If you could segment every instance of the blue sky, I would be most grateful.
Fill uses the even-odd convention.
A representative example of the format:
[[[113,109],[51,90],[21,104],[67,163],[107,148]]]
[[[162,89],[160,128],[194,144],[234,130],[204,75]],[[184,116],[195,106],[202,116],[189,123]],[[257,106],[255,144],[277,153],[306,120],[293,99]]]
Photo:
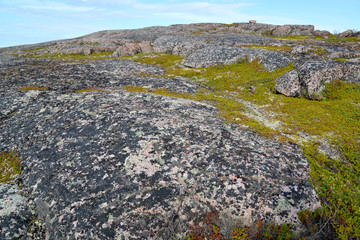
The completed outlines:
[[[259,0],[222,0],[218,1],[208,0],[199,0],[195,1],[185,0],[164,0],[160,1],[146,0],[0,0],[0,47],[28,44],[75,37],[102,30],[117,29],[131,29],[157,25],[158,26],[165,26],[173,24],[180,24],[206,22],[230,23],[239,22],[245,22],[254,19],[261,23],[278,24],[313,24],[316,29],[327,30],[334,32],[341,32],[351,28],[360,31],[360,0],[303,0],[299,1]]]

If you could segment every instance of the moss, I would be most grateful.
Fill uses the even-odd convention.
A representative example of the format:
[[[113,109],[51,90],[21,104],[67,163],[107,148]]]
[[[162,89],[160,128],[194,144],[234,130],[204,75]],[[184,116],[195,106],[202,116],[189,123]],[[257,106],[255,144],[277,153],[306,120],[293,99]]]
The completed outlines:
[[[268,37],[270,37],[278,39],[293,41],[316,40],[320,40],[321,41],[334,43],[343,42],[360,42],[360,40],[357,39],[357,37],[351,37],[341,38],[337,38],[336,35],[332,34],[331,34],[325,38],[321,36],[306,35],[296,36],[289,36],[281,37],[265,35]]]
[[[8,183],[12,181],[16,175],[20,174],[21,172],[21,160],[17,153],[16,153],[12,151],[8,152],[0,152],[0,183]]]
[[[328,51],[320,47],[311,46],[315,49],[309,50],[310,53],[312,53],[320,55],[325,55],[329,52]]]
[[[336,58],[331,59],[335,61],[348,62],[356,62],[360,63],[360,59],[356,61],[352,60],[351,60],[344,58],[336,57],[338,58]]]
[[[25,91],[37,90],[38,91],[45,91],[49,89],[46,87],[41,87],[31,86],[27,86],[29,87],[25,87],[19,88],[19,90],[20,92]]]
[[[102,89],[96,88],[85,88],[83,89],[78,90],[74,91],[77,93],[90,92],[110,92]]]
[[[46,47],[39,47],[37,48],[33,48],[25,49],[21,49],[22,52],[32,52],[44,49],[48,48]]]
[[[264,49],[274,51],[278,51],[287,52],[291,51],[293,47],[291,46],[284,45],[280,46],[263,45],[250,45],[248,46],[241,46],[241,48],[245,48],[260,49]]]
[[[81,53],[71,53],[67,54],[63,53],[43,54],[44,55],[36,54],[30,54],[23,57],[45,58],[55,59],[82,60],[100,60],[109,59],[110,55],[114,52],[112,51],[108,51],[110,52],[95,52],[89,55],[85,55]]]
[[[101,44],[98,42],[87,42],[83,44],[88,45],[90,45],[97,46]]]

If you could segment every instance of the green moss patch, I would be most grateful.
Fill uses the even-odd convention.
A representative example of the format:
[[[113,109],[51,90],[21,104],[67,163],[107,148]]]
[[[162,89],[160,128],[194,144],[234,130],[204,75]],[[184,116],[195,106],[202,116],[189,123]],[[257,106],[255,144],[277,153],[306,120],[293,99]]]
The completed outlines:
[[[278,39],[293,41],[316,40],[319,40],[327,42],[335,43],[342,42],[360,42],[360,40],[357,39],[357,37],[351,37],[341,38],[337,38],[335,34],[330,34],[330,35],[326,37],[309,35],[293,36],[287,36],[283,37],[271,36],[266,35],[266,37],[270,37]]]
[[[20,174],[21,172],[21,160],[17,153],[10,151],[12,152],[0,152],[0,183],[8,183],[12,181],[16,175]]]
[[[287,52],[291,51],[293,47],[291,46],[284,45],[280,46],[264,45],[250,45],[248,46],[241,46],[241,48],[245,48],[260,49],[264,49],[274,51],[278,51]]]
[[[68,54],[60,53],[48,54],[33,56],[36,57],[41,58],[60,59],[79,60],[100,60],[109,59],[109,56],[114,52],[112,51],[108,52],[95,52],[89,55],[85,55],[81,53],[72,53]]]
[[[19,88],[19,90],[20,92],[25,91],[37,90],[38,91],[45,91],[49,89],[46,87],[41,87],[31,86],[27,86],[29,87],[25,87]]]

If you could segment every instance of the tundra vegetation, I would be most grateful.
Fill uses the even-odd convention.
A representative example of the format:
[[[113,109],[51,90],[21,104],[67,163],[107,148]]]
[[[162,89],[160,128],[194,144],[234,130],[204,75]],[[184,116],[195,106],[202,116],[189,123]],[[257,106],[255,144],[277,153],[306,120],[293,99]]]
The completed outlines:
[[[360,85],[355,83],[347,83],[337,80],[327,85],[322,94],[321,100],[317,101],[304,98],[293,98],[273,93],[277,77],[293,69],[292,63],[271,73],[265,70],[263,66],[257,61],[249,62],[244,59],[230,65],[221,65],[204,68],[187,68],[180,65],[183,58],[174,55],[162,53],[150,53],[131,56],[124,56],[120,58],[161,67],[167,72],[157,77],[180,78],[185,78],[202,86],[195,94],[171,92],[166,89],[152,89],[136,86],[123,86],[125,90],[133,92],[144,92],[178,98],[184,98],[212,104],[218,108],[220,116],[227,121],[237,124],[241,128],[249,129],[268,138],[274,138],[282,142],[290,141],[299,144],[310,163],[311,169],[310,174],[312,183],[322,202],[322,209],[315,212],[311,212],[305,209],[298,213],[299,218],[309,231],[309,236],[314,235],[318,232],[334,228],[339,239],[357,239],[360,235],[360,96]],[[241,226],[233,228],[232,239],[247,239],[251,237],[257,239],[291,239],[296,236],[291,231],[291,225],[264,225],[260,220],[252,228]],[[219,232],[219,228],[216,224],[216,214],[210,212],[203,221],[203,227],[189,229],[187,239],[225,239]],[[13,175],[20,173],[21,160],[13,153],[1,153],[0,158],[1,183],[13,180]],[[37,57],[73,60],[90,60],[109,59],[110,52],[101,52],[87,56],[80,54],[50,54]],[[248,46],[250,48],[261,48],[280,51],[290,51],[291,47],[257,46]],[[325,145],[337,150],[337,157],[326,156],[322,150]],[[330,42],[343,41],[331,35],[326,39],[316,36],[315,40],[319,39]],[[292,37],[280,38],[288,40],[307,40],[306,36]],[[106,91],[101,89],[89,89],[78,90],[77,92],[96,91]],[[47,90],[28,87],[18,90],[22,91],[35,90]],[[316,54],[325,54],[321,49],[317,49]],[[346,38],[346,41],[359,41],[354,38]]]
[[[319,101],[310,100],[305,98],[293,98],[273,93],[276,78],[294,67],[291,65],[277,70],[272,73],[265,71],[261,64],[256,61],[249,63],[245,60],[229,65],[194,69],[177,67],[183,58],[167,54],[140,54],[123,58],[166,68],[166,77],[185,77],[202,85],[204,87],[194,94],[183,94],[170,92],[165,89],[147,89],[139,87],[127,86],[123,88],[129,91],[143,92],[190,99],[207,102],[216,106],[225,120],[236,123],[242,128],[249,128],[269,138],[275,138],[281,141],[289,141],[297,143],[301,146],[310,163],[312,183],[323,203],[323,217],[328,219],[331,224],[336,230],[339,238],[346,239],[356,238],[360,233],[360,184],[359,180],[360,166],[360,147],[359,143],[360,129],[360,86],[355,83],[347,83],[337,80],[327,85],[323,93],[323,100]],[[321,153],[321,146],[326,142],[339,151],[339,159],[332,159]],[[261,116],[254,117],[253,109],[249,106],[257,106],[271,124],[264,123]],[[304,212],[303,221],[308,221],[311,214]],[[290,237],[268,238],[264,234],[264,239],[290,239]]]

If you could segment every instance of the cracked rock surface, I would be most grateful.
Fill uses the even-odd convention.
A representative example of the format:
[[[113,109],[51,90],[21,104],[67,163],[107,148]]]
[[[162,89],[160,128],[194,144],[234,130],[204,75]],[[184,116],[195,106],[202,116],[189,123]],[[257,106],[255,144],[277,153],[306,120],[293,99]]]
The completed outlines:
[[[319,201],[309,182],[308,171],[309,166],[299,147],[291,144],[283,145],[227,123],[218,116],[218,111],[212,106],[197,102],[144,93],[124,92],[120,86],[127,85],[147,86],[154,88],[165,88],[177,92],[195,92],[199,86],[177,79],[165,79],[135,75],[134,72],[162,72],[158,68],[123,60],[106,60],[87,63],[67,63],[55,60],[23,59],[11,58],[6,65],[1,65],[2,87],[0,98],[1,103],[0,144],[2,150],[13,149],[21,153],[23,164],[22,178],[24,189],[35,202],[37,213],[44,222],[46,229],[46,236],[50,239],[76,238],[81,239],[114,239],[118,238],[143,239],[167,239],[168,229],[172,226],[190,226],[210,211],[215,211],[237,219],[243,223],[250,223],[260,218],[279,223],[288,222],[299,224],[296,214],[299,209],[313,209],[319,206]],[[21,87],[33,85],[49,87],[47,91],[17,91]],[[77,89],[85,87],[101,88],[109,92],[95,92],[75,93]],[[17,60],[21,65],[11,63]]]
[[[27,239],[26,225],[32,220],[30,209],[43,221],[43,230],[47,239],[171,239],[174,233],[182,233],[201,221],[207,212],[216,212],[226,220],[245,225],[253,223],[260,219],[278,224],[292,223],[296,232],[303,230],[296,213],[304,209],[315,210],[321,204],[309,181],[309,165],[299,146],[289,143],[282,144],[226,122],[220,117],[217,109],[205,103],[147,93],[126,92],[124,86],[136,86],[151,89],[163,88],[178,93],[194,93],[201,87],[185,79],[160,77],[166,72],[162,68],[126,60],[112,58],[126,54],[157,52],[168,53],[184,57],[181,65],[194,68],[233,63],[240,59],[257,60],[270,72],[293,63],[296,68],[279,78],[276,89],[284,95],[300,97],[305,90],[310,95],[322,89],[323,83],[339,78],[351,82],[359,81],[359,63],[352,63],[326,60],[329,56],[355,58],[359,56],[353,45],[347,48],[319,45],[304,47],[300,44],[252,34],[272,34],[278,36],[312,35],[314,31],[312,26],[249,24],[190,24],[132,30],[103,31],[74,39],[56,41],[34,45],[0,49],[0,151],[18,151],[23,161],[23,168],[19,180],[23,187],[21,195],[12,184],[0,185],[0,238]],[[90,61],[74,61],[34,58],[42,54],[88,54],[109,52],[109,59]],[[245,48],[253,45],[293,48],[286,52],[263,49]],[[29,87],[44,89],[27,91]]]

